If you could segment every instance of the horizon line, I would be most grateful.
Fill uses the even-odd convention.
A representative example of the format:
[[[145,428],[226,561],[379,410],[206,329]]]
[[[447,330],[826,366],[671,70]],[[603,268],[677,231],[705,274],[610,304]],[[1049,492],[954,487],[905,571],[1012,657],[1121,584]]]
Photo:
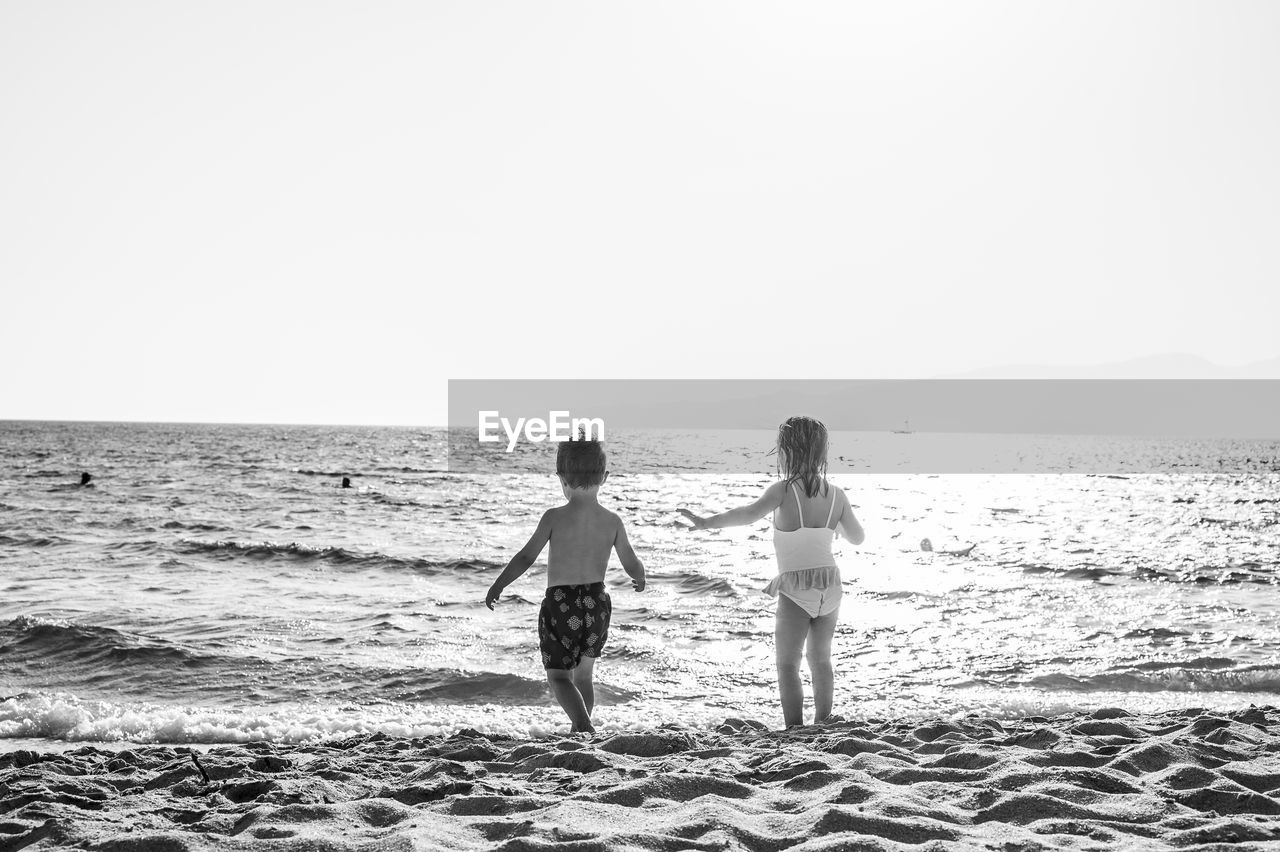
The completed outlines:
[[[411,428],[444,429],[448,428],[446,424],[320,422],[308,421],[256,421],[216,420],[153,420],[129,419],[64,418],[0,417],[0,424],[15,423],[55,424],[72,423],[111,425],[180,425],[213,426],[223,425],[234,426],[329,426],[373,428]]]
[[[0,425],[17,423],[30,424],[145,425],[176,426],[273,426],[406,429],[429,429],[447,432],[470,429],[466,426],[403,424],[283,422],[217,421],[179,421],[6,418],[0,418]],[[1017,435],[1031,437],[1049,437],[1082,438],[1093,437],[1156,440],[1252,441],[1280,443],[1280,436],[1248,435],[1180,435],[1175,433],[1087,432],[971,431],[944,431],[922,429],[907,431],[908,435],[990,436]],[[771,432],[776,430],[777,426],[729,426],[717,427],[633,426],[623,428],[623,432],[669,431],[689,433],[737,431]],[[834,427],[830,431],[860,434],[898,434],[898,430],[872,429],[850,429]]]

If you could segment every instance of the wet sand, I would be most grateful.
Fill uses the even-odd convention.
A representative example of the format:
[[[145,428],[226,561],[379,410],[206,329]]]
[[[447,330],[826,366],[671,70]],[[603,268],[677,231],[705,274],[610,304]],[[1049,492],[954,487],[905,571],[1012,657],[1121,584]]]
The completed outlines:
[[[714,732],[666,728],[645,732],[519,740],[464,731],[447,738],[399,739],[376,735],[298,745],[252,744],[197,751],[198,766],[184,747],[139,746],[118,750],[89,746],[59,753],[18,751],[0,754],[0,852],[22,849],[165,850],[237,849],[322,850],[540,849],[585,850],[786,849],[959,850],[1280,849],[1280,711],[1253,707],[1230,713],[1182,710],[1140,717],[1112,708],[1060,717],[999,721],[975,717],[926,723],[865,719],[778,732],[752,721],[728,720]]]

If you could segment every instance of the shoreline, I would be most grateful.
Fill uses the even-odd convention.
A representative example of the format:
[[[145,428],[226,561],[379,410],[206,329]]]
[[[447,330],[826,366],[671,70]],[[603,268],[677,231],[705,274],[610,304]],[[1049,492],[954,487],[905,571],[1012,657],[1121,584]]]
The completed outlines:
[[[105,850],[302,849],[779,849],[788,847],[894,849],[1228,849],[1274,848],[1280,841],[1280,710],[1254,706],[1228,712],[1185,709],[1138,715],[1117,708],[1004,721],[979,716],[925,721],[866,718],[779,731],[750,720],[729,719],[712,731],[666,726],[649,731],[517,738],[463,730],[447,737],[395,738],[382,733],[288,745],[262,742],[197,749],[184,746],[134,745],[119,750],[95,744],[51,752],[20,750],[0,754],[0,851],[68,847]]]

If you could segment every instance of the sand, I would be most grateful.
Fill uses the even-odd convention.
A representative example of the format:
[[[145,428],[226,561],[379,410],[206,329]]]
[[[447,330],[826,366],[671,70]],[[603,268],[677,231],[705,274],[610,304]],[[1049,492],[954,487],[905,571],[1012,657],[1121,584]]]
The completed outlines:
[[[89,746],[59,753],[20,751],[0,754],[0,852],[22,849],[167,850],[231,849],[296,850],[538,849],[749,850],[803,849],[950,850],[1280,849],[1280,712],[1253,707],[1229,713],[1183,710],[1138,717],[1116,708],[1060,717],[999,721],[974,717],[926,722],[863,719],[778,732],[752,721],[728,720],[714,732],[665,728],[644,732],[518,740],[465,730],[446,738],[399,739],[375,735],[289,746],[262,743],[214,748],[197,754],[207,780],[183,747],[141,746],[118,751]]]

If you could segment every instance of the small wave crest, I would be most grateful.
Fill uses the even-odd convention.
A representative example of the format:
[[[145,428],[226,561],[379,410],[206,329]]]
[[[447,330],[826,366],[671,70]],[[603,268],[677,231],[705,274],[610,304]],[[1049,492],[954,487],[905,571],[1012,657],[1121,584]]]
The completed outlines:
[[[1275,567],[1257,562],[1242,562],[1223,566],[1205,566],[1189,569],[1165,569],[1142,567],[1137,570],[1136,575],[1139,579],[1155,582],[1187,583],[1199,585],[1237,585],[1242,584],[1275,585],[1280,584],[1280,577],[1275,572]]]
[[[503,567],[497,563],[473,559],[433,560],[399,557],[378,553],[363,553],[339,547],[322,547],[293,543],[283,544],[271,542],[253,543],[220,540],[211,542],[187,539],[178,543],[176,550],[186,555],[201,555],[220,560],[232,561],[241,559],[268,560],[280,559],[364,568],[372,567],[393,570],[405,570],[423,574],[434,574],[470,570],[484,570]]]
[[[709,594],[714,596],[740,598],[744,596],[742,592],[732,583],[726,579],[711,577],[695,572],[674,574],[677,586],[677,592],[681,594]]]
[[[1086,565],[1064,568],[1058,568],[1040,565],[1022,565],[1022,572],[1027,575],[1050,575],[1071,580],[1081,580],[1098,581],[1119,575],[1121,572],[1097,566]]]
[[[16,535],[0,534],[0,544],[17,547],[28,548],[38,548],[55,547],[71,543],[66,540],[58,537]]]
[[[161,525],[162,528],[168,530],[186,530],[196,532],[225,532],[230,529],[225,526],[216,524],[199,522],[187,522],[175,520],[170,520]]]
[[[423,508],[425,504],[406,498],[398,498],[386,495],[382,493],[374,491],[369,493],[372,501],[385,505],[400,508]]]
[[[1271,693],[1280,692],[1280,667],[1271,666],[1235,667],[1234,661],[1223,658],[1200,658],[1182,663],[1148,663],[1124,669],[1085,675],[1062,673],[1047,674],[1032,678],[1027,682],[1028,686],[1047,690],[1081,692],[1185,692],[1208,693],[1218,692]]]
[[[1087,564],[1069,567],[1058,567],[1030,564],[1020,564],[1023,574],[1031,576],[1044,575],[1070,580],[1105,581],[1111,578],[1131,578],[1144,581],[1202,585],[1231,585],[1244,584],[1275,585],[1280,584],[1280,578],[1275,571],[1275,567],[1256,562],[1243,563],[1221,566],[1205,566],[1189,569],[1169,569],[1140,566],[1131,572]]]

